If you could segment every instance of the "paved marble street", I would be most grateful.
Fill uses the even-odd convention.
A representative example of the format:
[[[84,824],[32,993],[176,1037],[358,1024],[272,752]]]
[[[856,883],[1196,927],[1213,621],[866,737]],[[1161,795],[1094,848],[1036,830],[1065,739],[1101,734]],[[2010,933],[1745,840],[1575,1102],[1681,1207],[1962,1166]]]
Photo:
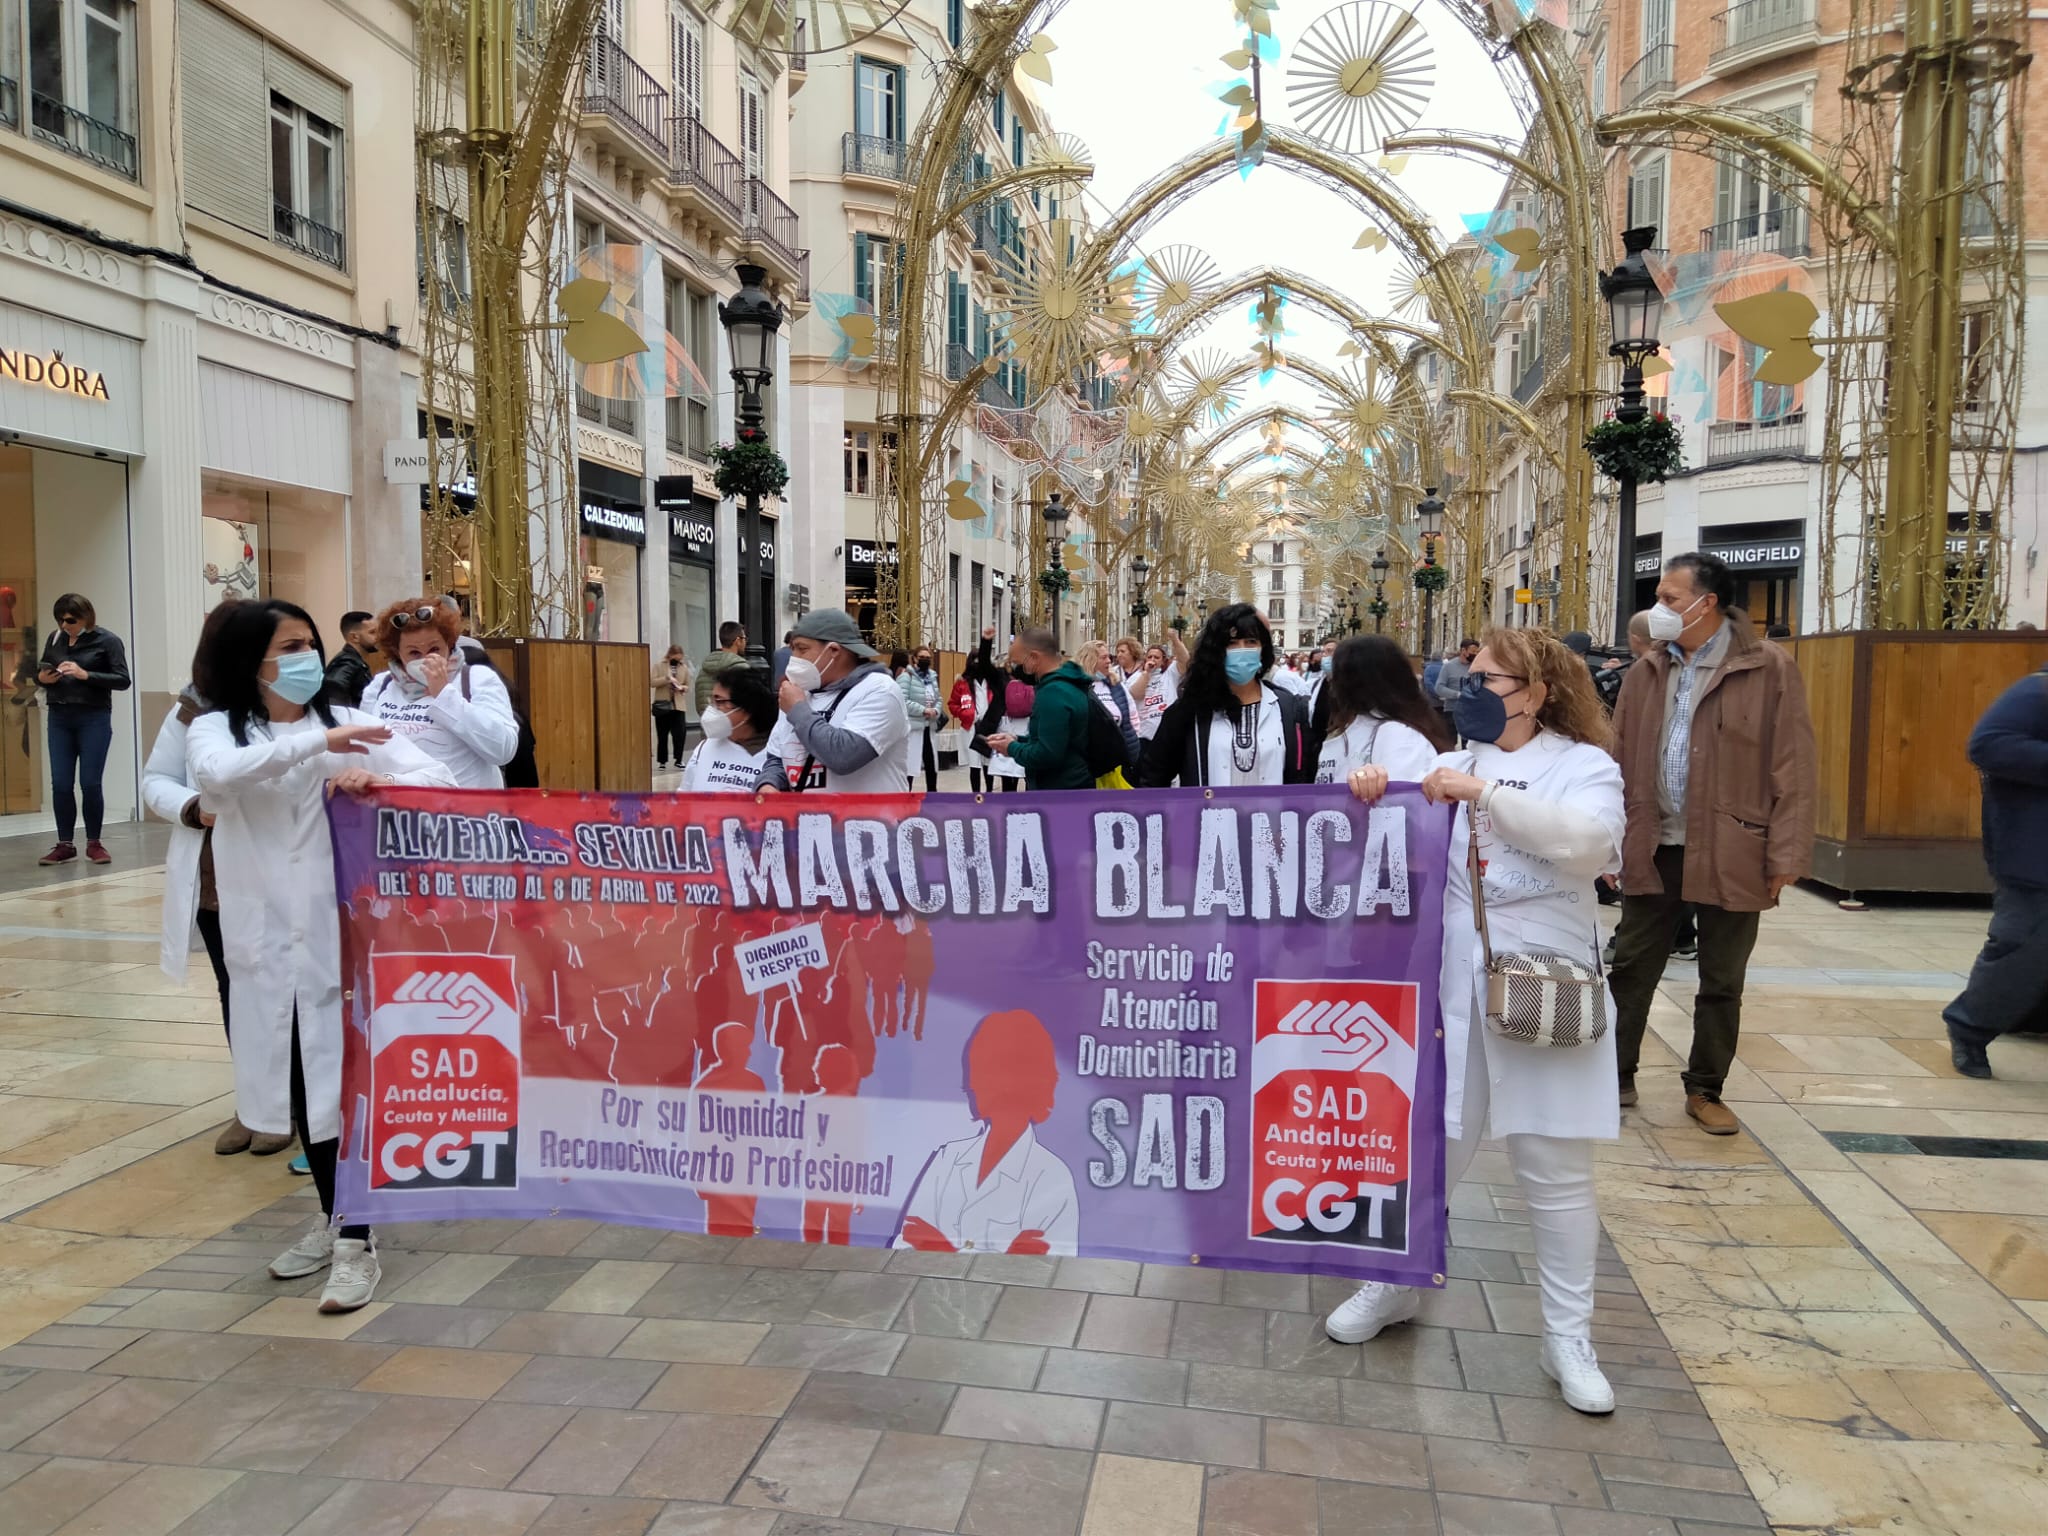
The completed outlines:
[[[24,871],[29,843],[0,843],[0,1532],[13,1536],[320,1533],[846,1536],[953,1531],[989,1536],[1686,1536],[1754,1529],[2001,1535],[2039,1529],[2048,1447],[2048,1048],[1998,1045],[1994,1084],[1953,1074],[1938,1014],[1983,934],[1984,912],[1966,906],[1843,911],[1807,892],[1765,923],[1731,1092],[1746,1134],[1712,1140],[1685,1121],[1674,1067],[1691,967],[1674,966],[1623,1140],[1602,1150],[1603,1263],[1595,1336],[1621,1405],[1607,1421],[1569,1411],[1536,1366],[1537,1307],[1525,1217],[1503,1156],[1484,1151],[1453,1204],[1452,1285],[1409,1327],[1358,1350],[1327,1344],[1318,1321],[1342,1288],[1295,1278],[1115,1263],[826,1250],[561,1221],[388,1228],[378,1301],[350,1317],[319,1317],[316,1281],[278,1285],[262,1268],[315,1207],[282,1159],[214,1158],[212,1130],[231,1113],[230,1076],[209,981],[174,987],[155,970],[158,878],[147,833],[133,835],[108,872]]]

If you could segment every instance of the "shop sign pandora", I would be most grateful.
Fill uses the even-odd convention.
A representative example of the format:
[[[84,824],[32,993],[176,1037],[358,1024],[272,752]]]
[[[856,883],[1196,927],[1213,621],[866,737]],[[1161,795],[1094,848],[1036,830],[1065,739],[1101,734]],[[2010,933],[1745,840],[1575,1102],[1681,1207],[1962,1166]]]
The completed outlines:
[[[99,371],[66,361],[62,353],[53,350],[47,355],[0,346],[0,380],[40,386],[57,392],[106,403],[110,398],[103,374]]]

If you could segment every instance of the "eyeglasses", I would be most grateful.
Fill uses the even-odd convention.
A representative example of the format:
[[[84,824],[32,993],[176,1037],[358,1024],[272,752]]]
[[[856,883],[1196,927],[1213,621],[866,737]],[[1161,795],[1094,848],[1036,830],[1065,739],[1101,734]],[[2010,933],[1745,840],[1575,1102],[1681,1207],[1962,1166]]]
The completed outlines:
[[[1469,679],[1479,684],[1482,688],[1487,687],[1494,681],[1505,681],[1525,685],[1528,680],[1524,677],[1496,672],[1472,671],[1467,674]]]
[[[438,612],[433,606],[423,606],[409,612],[401,612],[393,615],[391,622],[395,630],[402,631],[410,627],[434,625]]]
[[[57,621],[60,626],[69,626],[75,624],[82,625],[84,620],[82,615],[73,613],[60,616]]]

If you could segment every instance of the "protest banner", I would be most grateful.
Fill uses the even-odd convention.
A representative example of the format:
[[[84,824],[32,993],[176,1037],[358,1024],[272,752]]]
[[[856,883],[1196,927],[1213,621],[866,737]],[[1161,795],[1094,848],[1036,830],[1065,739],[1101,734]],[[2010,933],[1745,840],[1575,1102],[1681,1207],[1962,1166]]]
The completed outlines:
[[[1403,787],[1369,810],[1339,787],[1007,796],[642,796],[392,790],[331,802],[347,998],[340,1206],[356,1221],[569,1216],[682,1230],[949,1251],[1101,1256],[1441,1284],[1445,1235],[1438,988],[1449,811]]]

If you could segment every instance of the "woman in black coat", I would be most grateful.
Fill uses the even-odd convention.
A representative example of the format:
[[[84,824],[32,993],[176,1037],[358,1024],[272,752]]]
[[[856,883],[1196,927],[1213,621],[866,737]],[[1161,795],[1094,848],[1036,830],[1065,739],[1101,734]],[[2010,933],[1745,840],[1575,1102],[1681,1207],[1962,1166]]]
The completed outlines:
[[[97,625],[93,604],[80,594],[67,593],[57,598],[52,610],[57,627],[48,637],[36,677],[45,690],[56,845],[38,862],[51,866],[75,860],[79,854],[73,839],[82,796],[88,860],[102,865],[112,861],[101,841],[104,807],[103,776],[112,736],[112,693],[129,689],[131,680],[121,638]]]
[[[1198,638],[1176,701],[1167,709],[1155,736],[1145,744],[1137,775],[1137,787],[1313,784],[1321,744],[1305,697],[1262,681],[1277,661],[1269,628],[1255,607],[1240,602],[1210,615]]]

